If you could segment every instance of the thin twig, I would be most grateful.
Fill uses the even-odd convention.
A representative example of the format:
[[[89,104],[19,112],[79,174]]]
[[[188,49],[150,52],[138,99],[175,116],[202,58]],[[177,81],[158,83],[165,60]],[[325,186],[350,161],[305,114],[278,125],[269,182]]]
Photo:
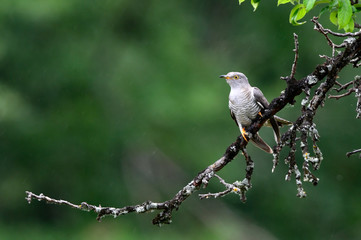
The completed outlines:
[[[293,32],[294,40],[295,47],[293,51],[295,52],[294,60],[294,64],[293,62],[290,78],[292,79],[294,78],[296,71],[298,58],[299,56],[299,48],[298,35],[294,33]]]
[[[359,149],[349,152],[346,153],[346,156],[349,157],[354,154],[357,153],[361,152],[361,149]]]
[[[36,199],[39,201],[45,201],[45,202],[50,204],[65,205],[70,206],[70,207],[82,210],[87,210],[82,208],[81,204],[79,205],[74,204],[65,200],[57,200],[44,195],[45,194],[41,193],[38,195],[28,191],[26,191],[27,196],[25,198],[29,204],[31,203],[32,199]]]
[[[154,203],[150,201],[145,202],[137,205],[124,207],[123,208],[105,207],[92,205],[84,202],[78,205],[72,203],[64,200],[59,200],[46,196],[42,193],[38,195],[28,191],[26,191],[27,197],[26,195],[26,199],[30,205],[33,198],[39,201],[44,201],[49,204],[66,205],[80,210],[87,211],[92,211],[98,214],[97,219],[99,222],[103,216],[112,215],[114,218],[123,215],[133,212],[142,213],[157,209],[166,209],[168,206],[164,203]]]
[[[327,41],[330,47],[331,45],[332,49],[332,57],[336,56],[335,55],[335,49],[338,48],[344,48],[348,46],[348,45],[352,43],[353,39],[345,39],[343,43],[339,44],[340,45],[333,43],[333,42],[328,36],[328,34],[339,37],[356,37],[361,35],[361,30],[355,33],[340,33],[334,32],[329,29],[324,28],[317,20],[318,20],[318,17],[314,17],[310,20],[316,25],[314,25],[314,29],[323,34]]]
[[[215,198],[222,197],[228,194],[233,191],[234,193],[240,192],[240,189],[233,184],[228,183],[222,178],[216,174],[214,176],[218,178],[221,183],[226,187],[226,190],[225,190],[221,192],[215,193],[199,194],[199,198],[202,199],[207,199],[211,197]]]
[[[339,86],[339,88],[334,88],[332,89],[338,92],[340,92],[342,90],[347,89],[350,85],[354,84],[354,81],[351,81],[343,85],[336,81],[335,84]]]
[[[215,198],[222,197],[228,194],[234,190],[231,188],[227,188],[227,189],[221,192],[214,193],[200,194],[199,193],[199,197],[202,201],[202,199]]]
[[[324,35],[330,34],[334,36],[341,37],[356,37],[361,35],[361,31],[360,31],[353,33],[349,32],[345,33],[340,33],[334,32],[329,29],[324,28],[317,20],[318,20],[318,17],[313,17],[313,19],[311,19],[312,23],[313,21],[317,30],[318,30]],[[327,36],[328,40],[330,39]]]
[[[354,88],[350,88],[347,92],[339,95],[329,95],[328,98],[330,99],[332,98],[337,100],[341,98],[349,95],[354,92],[355,92],[355,89]]]

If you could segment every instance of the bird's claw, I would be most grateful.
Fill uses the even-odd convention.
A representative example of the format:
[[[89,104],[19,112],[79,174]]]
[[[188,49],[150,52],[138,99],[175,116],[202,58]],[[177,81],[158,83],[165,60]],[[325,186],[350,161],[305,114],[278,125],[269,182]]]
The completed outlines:
[[[242,128],[241,135],[242,133],[242,136],[247,143],[248,141],[248,140],[246,136],[249,134],[245,131],[245,128]]]

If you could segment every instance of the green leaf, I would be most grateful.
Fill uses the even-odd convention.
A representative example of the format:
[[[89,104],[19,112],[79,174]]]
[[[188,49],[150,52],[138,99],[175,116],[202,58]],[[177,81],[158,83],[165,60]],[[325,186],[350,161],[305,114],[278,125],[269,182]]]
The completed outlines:
[[[330,20],[333,24],[337,26],[338,24],[337,13],[338,12],[334,11],[330,13]]]
[[[246,0],[239,0],[239,5],[241,5],[241,3],[242,3]]]
[[[345,28],[349,23],[351,19],[352,15],[352,9],[351,5],[350,0],[339,0],[338,18],[338,22],[339,28]]]
[[[317,0],[304,0],[303,3],[306,7],[306,12],[310,11],[314,6],[316,1]]]
[[[301,19],[305,16],[306,12],[306,10],[305,5],[301,4],[298,4],[291,10],[289,18],[289,22],[294,25],[296,26],[301,25],[305,23],[305,21],[300,23],[297,21]]]
[[[251,3],[254,9],[255,12],[259,4],[260,0],[251,0]]]
[[[293,3],[293,1],[289,0],[278,0],[277,6],[281,5],[282,4],[286,4],[290,2]]]
[[[354,22],[352,18],[351,19],[349,22],[349,24],[344,27],[345,32],[353,32],[354,28]]]
[[[325,9],[326,8],[328,8],[329,10],[330,6],[330,0],[317,0],[314,4],[313,8],[314,7],[315,7],[320,4],[324,4],[327,3],[327,6],[322,9],[321,11]]]
[[[338,8],[339,2],[338,4],[338,0],[332,0],[329,5],[330,9],[333,8]]]

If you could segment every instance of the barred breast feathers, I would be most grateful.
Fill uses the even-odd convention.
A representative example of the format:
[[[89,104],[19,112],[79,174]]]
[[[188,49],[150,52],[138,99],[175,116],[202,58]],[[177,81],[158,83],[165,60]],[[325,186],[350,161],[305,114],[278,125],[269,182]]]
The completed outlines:
[[[229,107],[230,109],[234,114],[236,118],[238,123],[239,123],[243,126],[247,126],[251,124],[252,121],[257,115],[260,110],[260,107],[255,100],[254,95],[253,97],[253,92],[248,90],[242,89],[232,89],[229,96]]]

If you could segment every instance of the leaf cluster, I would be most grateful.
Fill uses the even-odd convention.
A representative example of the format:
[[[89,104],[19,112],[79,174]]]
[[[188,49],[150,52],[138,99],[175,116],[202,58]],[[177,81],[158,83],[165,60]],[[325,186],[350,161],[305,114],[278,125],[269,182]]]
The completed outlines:
[[[289,17],[289,22],[296,26],[301,25],[305,23],[305,21],[301,22],[299,21],[304,18],[307,13],[319,5],[323,6],[318,15],[320,16],[326,12],[329,12],[329,18],[332,23],[338,27],[338,29],[342,29],[346,32],[353,32],[355,24],[356,13],[361,12],[361,4],[356,0],[278,0],[278,6],[282,4],[287,4],[289,3],[295,6],[291,10]],[[255,12],[259,4],[260,0],[250,0]],[[239,4],[243,3],[246,0],[239,0]]]

